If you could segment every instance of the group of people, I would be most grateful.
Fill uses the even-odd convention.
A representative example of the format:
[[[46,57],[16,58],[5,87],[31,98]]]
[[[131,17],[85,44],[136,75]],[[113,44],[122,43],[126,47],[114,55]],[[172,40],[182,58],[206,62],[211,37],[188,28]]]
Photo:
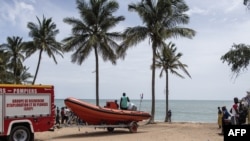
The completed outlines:
[[[71,114],[70,110],[66,107],[61,107],[61,111],[59,108],[60,107],[57,107],[56,112],[56,125],[58,125],[62,124],[67,123]]]
[[[226,106],[220,107],[218,107],[218,125],[222,130],[222,135],[223,133],[223,126],[226,125],[239,125],[246,124],[246,120],[248,117],[248,124],[250,124],[250,93],[248,93],[246,97],[239,101],[240,100],[236,97],[234,98],[234,102],[232,106],[228,112],[228,108],[227,110]]]
[[[61,111],[59,108],[60,107],[57,107],[56,112],[56,122],[55,124],[59,126],[62,124],[68,125],[68,123],[69,125],[71,121],[76,120],[77,120],[77,118],[74,114],[69,108],[65,106],[66,107],[61,107]],[[79,122],[80,124],[80,121],[76,121]]]

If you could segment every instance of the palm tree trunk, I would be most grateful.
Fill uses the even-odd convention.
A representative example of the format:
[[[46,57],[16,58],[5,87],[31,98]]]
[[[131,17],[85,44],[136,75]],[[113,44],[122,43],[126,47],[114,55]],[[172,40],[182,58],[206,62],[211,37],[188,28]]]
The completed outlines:
[[[33,85],[34,85],[37,77],[38,71],[39,69],[42,56],[43,49],[41,49],[39,53],[39,57],[37,67],[34,78],[32,84]]]
[[[153,51],[153,55],[152,62],[153,62],[152,67],[152,104],[151,113],[151,117],[148,123],[154,123],[155,109],[155,60],[156,48],[153,44],[153,49],[152,53]]]
[[[14,84],[17,84],[17,68],[16,57],[14,57],[15,62],[14,63],[14,70],[13,68],[14,76],[14,82],[15,80]]]
[[[96,66],[96,106],[99,106],[99,63],[98,56],[97,47],[94,48],[95,52]]]
[[[168,70],[164,70],[166,71],[166,111],[165,122],[168,122],[168,113],[169,107],[168,109],[169,105],[169,102],[168,97],[169,93],[168,82]]]

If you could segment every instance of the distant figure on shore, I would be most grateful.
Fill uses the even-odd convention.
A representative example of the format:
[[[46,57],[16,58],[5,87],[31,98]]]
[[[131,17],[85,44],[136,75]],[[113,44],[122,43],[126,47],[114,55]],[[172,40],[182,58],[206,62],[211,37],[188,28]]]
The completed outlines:
[[[221,109],[222,108],[218,107],[218,121],[217,122],[220,129],[222,126],[222,118],[223,114]]]
[[[244,97],[246,108],[247,106],[248,111],[248,115],[247,116],[248,120],[247,123],[250,124],[250,91],[247,91],[247,93],[246,97]]]
[[[61,109],[60,115],[61,113],[61,124],[64,124],[65,118],[65,110],[63,106]]]
[[[231,109],[230,108],[230,112],[232,115],[231,120],[231,124],[234,125],[238,125],[239,123],[238,119],[239,115],[239,104],[238,106],[239,101],[237,97],[234,98],[234,103]]]
[[[56,114],[56,123],[55,124],[60,126],[60,111],[59,107],[57,107]]]
[[[118,105],[117,100],[115,100],[115,103],[117,107],[118,110],[119,108],[119,103]]]
[[[238,124],[241,125],[245,124],[246,122],[246,120],[248,112],[248,108],[245,104],[244,101],[241,100],[239,103],[239,111]]]
[[[71,112],[68,107],[65,107],[64,112],[65,110],[64,114],[65,112],[64,117],[64,118],[66,122],[67,125],[69,120],[70,120],[71,116]]]
[[[221,132],[222,130],[221,134],[224,134],[223,130],[224,126],[224,125],[228,125],[231,124],[231,120],[230,122],[229,117],[231,117],[231,116],[226,107],[227,106],[223,106],[222,109],[222,114],[223,112],[222,119],[222,126],[221,130],[222,128]]]
[[[129,109],[128,108],[128,102],[130,102],[129,97],[126,96],[126,93],[123,93],[123,95],[120,100],[120,109],[125,110]]]
[[[168,115],[168,122],[171,123],[171,118],[172,114],[171,110],[168,110],[167,117]]]

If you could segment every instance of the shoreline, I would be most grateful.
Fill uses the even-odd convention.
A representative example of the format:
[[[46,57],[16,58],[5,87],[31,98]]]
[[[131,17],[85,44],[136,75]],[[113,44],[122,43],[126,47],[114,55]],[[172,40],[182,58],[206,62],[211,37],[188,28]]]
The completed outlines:
[[[223,141],[224,137],[218,134],[222,131],[218,127],[217,123],[203,123],[195,122],[197,123],[187,122],[174,122],[170,123],[162,122],[156,122],[152,124],[144,124],[147,122],[143,121],[144,122],[138,122],[139,126],[136,133],[130,133],[128,129],[124,128],[115,128],[114,132],[109,132],[105,129],[101,128],[94,128],[94,126],[80,126],[80,128],[76,126],[72,127],[73,126],[59,128],[54,130],[55,131],[39,132],[35,133],[35,141],[82,141],[88,140],[95,141],[112,141],[116,140],[123,141],[153,141],[151,140],[160,141],[173,141],[171,140],[180,141]]]

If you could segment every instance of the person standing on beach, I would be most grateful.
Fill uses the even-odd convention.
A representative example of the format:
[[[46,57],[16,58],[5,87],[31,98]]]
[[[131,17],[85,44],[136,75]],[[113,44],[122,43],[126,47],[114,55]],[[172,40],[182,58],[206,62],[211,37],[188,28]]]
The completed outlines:
[[[61,124],[64,124],[65,118],[65,110],[63,106],[61,109],[60,115],[61,113]]]
[[[167,114],[168,118],[168,122],[171,123],[171,119],[172,113],[170,109]]]
[[[231,123],[229,120],[230,115],[231,116],[226,107],[227,106],[223,106],[222,109],[222,115],[223,113],[222,118],[222,129],[221,127],[222,131],[221,129],[221,134],[224,134],[224,130],[223,132],[224,128],[223,130],[225,124],[226,125],[227,125]]]
[[[60,115],[60,110],[58,106],[57,108],[56,113],[56,126],[58,124],[60,127],[60,116],[59,113]]]
[[[231,120],[231,124],[234,125],[238,125],[239,121],[238,123],[239,112],[238,108],[239,110],[239,104],[238,106],[239,101],[237,97],[234,98],[234,103],[231,109],[230,108],[230,112],[232,115]]]
[[[128,108],[128,102],[130,102],[129,97],[126,96],[126,93],[123,93],[123,95],[120,100],[120,109],[125,110],[129,109]]]
[[[247,91],[247,94],[245,98],[246,105],[248,109],[248,113],[247,117],[248,119],[247,123],[250,124],[250,91]]]
[[[223,127],[222,126],[222,117],[223,115],[220,107],[218,107],[218,122],[217,120],[219,128]]]
[[[65,113],[64,117],[65,117],[66,124],[68,124],[68,120],[69,121],[71,117],[70,118],[71,114],[71,111],[67,108],[69,107],[65,107],[65,112],[63,113]]]
[[[248,115],[248,110],[243,100],[242,99],[239,103],[239,111],[238,124],[241,125],[245,124],[246,123],[247,113]]]

